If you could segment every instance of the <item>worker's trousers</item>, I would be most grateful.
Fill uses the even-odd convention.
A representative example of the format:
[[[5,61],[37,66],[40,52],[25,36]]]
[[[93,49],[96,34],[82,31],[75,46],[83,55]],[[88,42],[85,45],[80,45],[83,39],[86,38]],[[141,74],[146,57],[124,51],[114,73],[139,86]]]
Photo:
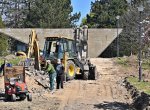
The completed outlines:
[[[56,79],[57,83],[57,89],[59,89],[60,85],[63,90],[63,87],[64,75],[57,75]]]
[[[49,74],[50,84],[50,90],[53,90],[54,88],[54,79],[56,75],[56,73],[51,73],[53,74]]]

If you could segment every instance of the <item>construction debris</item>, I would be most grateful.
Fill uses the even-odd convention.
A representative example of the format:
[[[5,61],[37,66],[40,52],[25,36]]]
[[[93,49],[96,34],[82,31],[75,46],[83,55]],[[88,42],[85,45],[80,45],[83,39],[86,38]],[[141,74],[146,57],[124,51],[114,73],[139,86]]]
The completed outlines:
[[[43,71],[31,70],[33,71],[26,71],[26,74],[33,77],[36,82],[38,82],[38,84],[42,86],[46,89],[50,87],[49,84],[49,78],[48,74],[47,74]]]
[[[4,57],[6,60],[15,59],[17,57],[15,55],[11,54],[9,55],[8,55]]]

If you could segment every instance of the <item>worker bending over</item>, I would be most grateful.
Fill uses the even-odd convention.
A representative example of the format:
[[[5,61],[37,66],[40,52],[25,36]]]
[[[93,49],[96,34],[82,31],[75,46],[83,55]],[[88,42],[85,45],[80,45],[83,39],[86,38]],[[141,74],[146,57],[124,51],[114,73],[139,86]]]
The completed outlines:
[[[50,60],[47,60],[47,64],[46,71],[47,71],[49,75],[50,85],[50,90],[53,91],[54,87],[54,80],[56,73],[55,69],[54,69],[53,65],[52,65]]]

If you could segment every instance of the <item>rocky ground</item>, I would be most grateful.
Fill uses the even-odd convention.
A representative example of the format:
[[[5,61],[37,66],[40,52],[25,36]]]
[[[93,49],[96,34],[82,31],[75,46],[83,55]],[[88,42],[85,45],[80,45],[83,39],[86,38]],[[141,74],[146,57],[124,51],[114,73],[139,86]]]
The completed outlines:
[[[10,102],[4,102],[2,97],[1,99],[0,106],[0,110],[12,110],[16,109],[17,110],[132,110],[131,106],[132,100],[130,96],[126,90],[123,86],[122,79],[126,76],[123,71],[119,71],[118,67],[114,64],[112,59],[106,59],[98,58],[96,59],[91,59],[92,61],[97,67],[99,73],[99,77],[97,81],[91,80],[86,81],[82,80],[75,80],[65,83],[64,89],[56,90],[53,94],[49,91],[45,89],[41,86],[34,80],[33,76],[28,76],[26,77],[29,90],[32,92],[33,96],[33,101],[31,102],[24,101]],[[0,78],[0,86],[2,92],[3,90],[3,78]]]

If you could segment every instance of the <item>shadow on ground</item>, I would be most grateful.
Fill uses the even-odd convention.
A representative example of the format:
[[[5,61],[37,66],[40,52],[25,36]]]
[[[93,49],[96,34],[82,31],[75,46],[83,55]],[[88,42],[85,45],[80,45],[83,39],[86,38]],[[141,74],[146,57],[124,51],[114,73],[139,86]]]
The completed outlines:
[[[103,102],[105,103],[95,104],[94,107],[95,108],[107,110],[132,110],[130,107],[130,105],[125,103],[117,102]]]

